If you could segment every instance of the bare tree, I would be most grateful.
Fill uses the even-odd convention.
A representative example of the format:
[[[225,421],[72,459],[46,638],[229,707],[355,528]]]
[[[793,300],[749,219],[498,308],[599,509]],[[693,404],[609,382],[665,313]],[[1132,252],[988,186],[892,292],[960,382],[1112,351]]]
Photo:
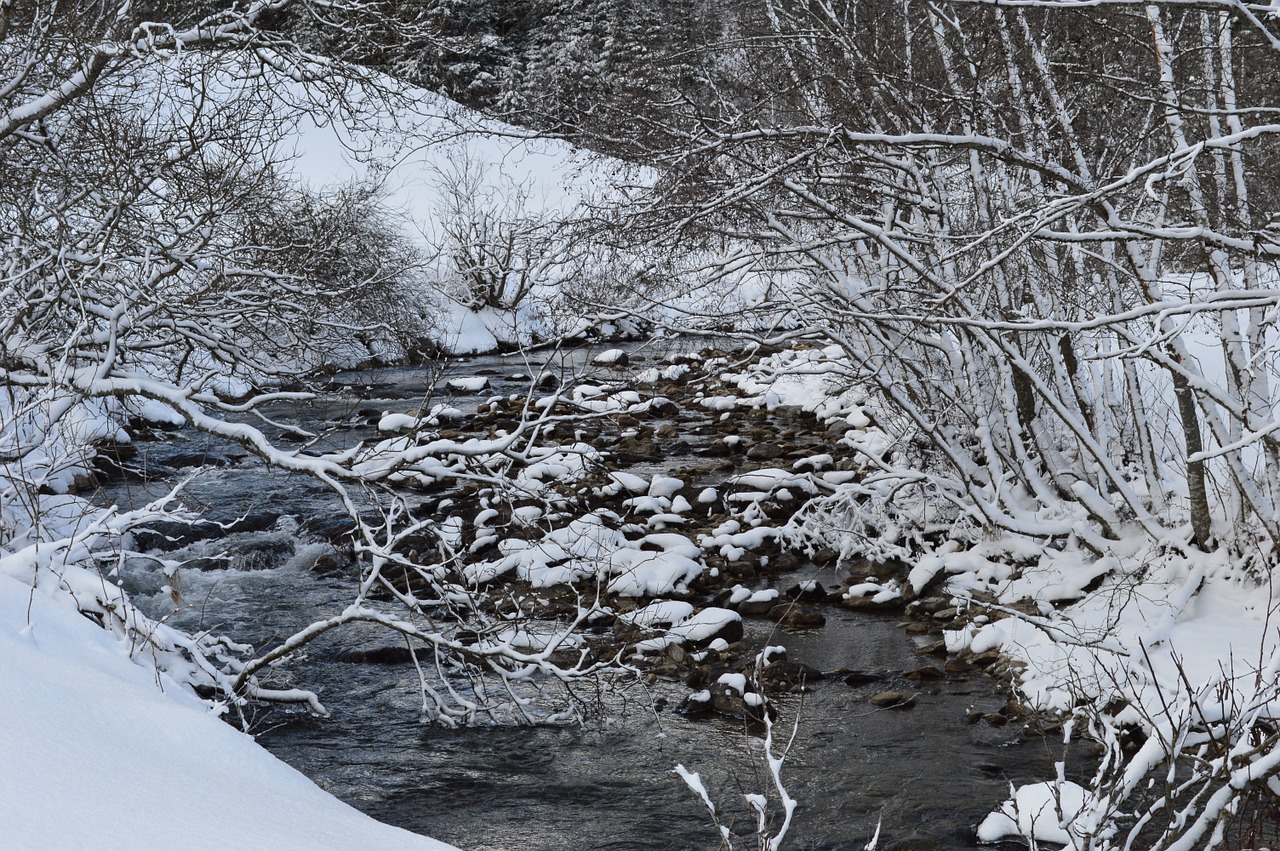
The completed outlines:
[[[414,320],[415,250],[383,219],[373,189],[354,186],[323,196],[290,187],[282,143],[309,114],[355,126],[413,105],[395,83],[337,58],[314,55],[281,33],[285,15],[353,35],[390,26],[375,3],[283,1],[193,6],[170,17],[135,2],[45,4],[0,0],[0,388],[0,515],[6,566],[30,581],[93,570],[103,591],[85,599],[86,612],[114,611],[122,632],[150,643],[156,626],[135,612],[107,574],[124,531],[171,508],[172,501],[116,522],[66,498],[55,504],[80,513],[82,522],[52,523],[47,491],[67,488],[49,472],[82,467],[91,441],[111,437],[127,416],[145,411],[242,444],[269,465],[324,482],[356,526],[354,546],[361,569],[350,606],[315,621],[267,652],[232,644],[202,644],[167,630],[165,649],[184,655],[205,673],[194,680],[235,704],[257,699],[318,703],[310,692],[271,689],[260,675],[316,636],[347,623],[374,623],[407,637],[429,663],[422,679],[424,714],[454,724],[485,712],[488,695],[529,715],[512,686],[544,674],[569,685],[610,665],[579,650],[573,636],[589,605],[534,643],[512,640],[528,613],[486,609],[436,519],[413,512],[401,491],[406,483],[467,480],[501,491],[518,487],[517,470],[540,457],[543,434],[559,418],[549,407],[495,440],[442,440],[424,420],[412,434],[332,453],[274,445],[266,405],[307,398],[307,394],[271,391],[273,381],[308,365],[298,352],[317,339],[405,330]],[[423,566],[415,548],[423,538],[437,540],[444,557]]]
[[[666,154],[670,172],[653,207],[678,215],[681,226],[736,239],[733,262],[782,274],[760,316],[840,342],[879,401],[878,413],[903,440],[898,458],[868,457],[875,466],[927,470],[930,486],[958,520],[1051,538],[1080,537],[1099,549],[1121,524],[1137,523],[1157,539],[1180,522],[1200,548],[1221,542],[1252,550],[1254,535],[1223,535],[1229,522],[1244,517],[1269,548],[1275,540],[1272,308],[1277,241],[1265,224],[1275,130],[1264,88],[1276,62],[1274,23],[1243,2],[1203,10],[1179,4],[967,3],[774,2],[762,3],[761,38],[739,41],[758,101],[721,100],[716,111],[697,113],[698,136]],[[1196,339],[1221,340],[1219,356],[1195,348]]]

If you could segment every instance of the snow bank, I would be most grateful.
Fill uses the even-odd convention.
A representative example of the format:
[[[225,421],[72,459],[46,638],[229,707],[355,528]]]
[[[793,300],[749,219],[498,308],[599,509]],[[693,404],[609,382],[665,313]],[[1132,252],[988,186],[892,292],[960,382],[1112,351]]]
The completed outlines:
[[[29,585],[0,574],[0,781],[0,816],[6,847],[127,849],[175,847],[190,849],[256,848],[291,849],[448,849],[448,845],[377,822],[339,801],[213,715],[201,701],[169,681],[160,689],[154,669],[130,659],[126,646],[78,613],[69,598],[33,593]]]
[[[1035,840],[1070,845],[1073,839],[1067,829],[1084,805],[1086,795],[1083,787],[1069,781],[1057,783],[1046,782],[1028,785],[1018,788],[1011,799],[1005,802],[1000,809],[987,816],[978,829],[978,838],[985,842],[992,842],[1011,837],[1027,837]]]

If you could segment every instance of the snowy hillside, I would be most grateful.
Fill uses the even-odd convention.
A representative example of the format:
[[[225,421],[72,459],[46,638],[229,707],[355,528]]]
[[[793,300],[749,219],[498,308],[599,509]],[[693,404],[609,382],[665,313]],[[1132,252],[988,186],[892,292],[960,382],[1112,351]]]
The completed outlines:
[[[380,199],[426,257],[423,295],[439,313],[439,343],[458,353],[483,351],[572,327],[577,317],[559,313],[562,288],[587,286],[597,276],[622,273],[576,230],[597,205],[620,201],[627,185],[651,181],[652,175],[621,162],[490,119],[438,95],[394,84],[407,109],[370,104],[358,129],[339,121],[319,124],[314,116],[302,118],[289,166],[297,180],[320,193],[352,183],[374,182],[383,190]],[[499,266],[508,275],[508,292],[495,294],[494,303],[466,303],[471,296],[465,278],[496,271]],[[517,279],[529,290],[516,297]]]

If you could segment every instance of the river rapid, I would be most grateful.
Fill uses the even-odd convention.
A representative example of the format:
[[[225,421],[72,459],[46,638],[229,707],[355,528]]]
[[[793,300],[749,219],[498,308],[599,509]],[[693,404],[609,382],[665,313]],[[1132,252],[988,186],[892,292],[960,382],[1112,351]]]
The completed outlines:
[[[644,676],[610,691],[583,724],[449,728],[419,723],[418,679],[413,665],[367,653],[390,643],[385,635],[359,628],[327,634],[287,666],[297,684],[318,691],[331,717],[268,708],[254,719],[258,741],[333,794],[383,821],[471,849],[707,849],[720,847],[720,836],[706,809],[673,771],[677,764],[700,773],[724,823],[745,835],[753,822],[741,794],[770,791],[759,725],[714,713],[695,716],[677,710],[692,689],[673,677]],[[830,675],[776,699],[775,750],[795,732],[781,775],[798,807],[785,847],[803,849],[863,848],[881,823],[880,849],[956,849],[976,847],[975,826],[1009,794],[1009,784],[1043,778],[1058,755],[1053,739],[1007,711],[1008,697],[982,672],[955,671],[940,679],[907,677],[923,668],[939,669],[935,629],[906,631],[900,615],[876,615],[815,602],[824,626],[786,630],[764,617],[745,617],[744,655],[781,643],[790,659]],[[101,487],[103,503],[140,504],[196,470],[185,499],[228,527],[215,533],[168,541],[159,534],[136,542],[184,561],[177,609],[161,575],[141,559],[124,579],[143,606],[185,628],[211,628],[263,648],[349,600],[353,579],[332,536],[344,521],[331,495],[317,484],[266,469],[239,449],[184,430],[140,437],[129,475]],[[449,402],[470,414],[479,398],[528,390],[528,376],[548,361],[561,375],[584,375],[597,348],[548,355],[473,357],[448,362],[442,375],[422,367],[379,368],[335,375],[314,402],[271,410],[273,418],[327,433],[330,446],[374,438],[380,412],[413,410],[437,396],[450,378],[486,376],[490,386],[478,395],[457,395]],[[647,458],[632,451],[622,469],[690,475],[691,464],[707,461],[693,425],[721,419],[687,412],[671,416],[682,438]],[[741,580],[755,589],[791,587],[808,579],[834,589],[850,583],[849,566],[795,559],[780,572],[758,571]],[[670,360],[671,352],[628,346],[631,371]],[[869,698],[890,689],[915,698],[910,709],[880,708]],[[819,450],[825,438],[789,423],[776,429]],[[725,474],[703,462],[698,487]],[[734,469],[752,467],[739,457]]]

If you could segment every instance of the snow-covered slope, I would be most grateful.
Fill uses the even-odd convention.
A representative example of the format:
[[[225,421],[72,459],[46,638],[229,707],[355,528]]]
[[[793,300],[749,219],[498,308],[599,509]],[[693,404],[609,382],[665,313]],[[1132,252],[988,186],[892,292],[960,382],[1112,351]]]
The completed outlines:
[[[300,122],[290,165],[297,179],[316,191],[349,183],[375,181],[383,189],[383,202],[402,223],[406,234],[428,254],[427,285],[447,291],[456,281],[455,259],[458,228],[507,228],[530,238],[535,249],[522,259],[538,282],[530,298],[513,310],[486,308],[471,310],[445,297],[437,300],[442,345],[456,352],[482,351],[526,337],[532,331],[549,332],[546,310],[568,278],[582,278],[583,255],[591,249],[568,231],[572,222],[588,214],[593,205],[618,196],[630,181],[652,179],[642,171],[557,139],[544,138],[483,116],[437,94],[387,81],[403,100],[398,104],[371,103],[361,112],[359,126],[304,117]],[[489,230],[491,241],[499,231]]]
[[[209,714],[207,706],[175,688],[159,690],[154,670],[131,659],[119,641],[78,613],[68,596],[33,593],[30,586],[0,573],[0,845],[8,849],[276,849],[418,849],[440,851],[451,846],[376,822],[326,793],[243,734]]]

